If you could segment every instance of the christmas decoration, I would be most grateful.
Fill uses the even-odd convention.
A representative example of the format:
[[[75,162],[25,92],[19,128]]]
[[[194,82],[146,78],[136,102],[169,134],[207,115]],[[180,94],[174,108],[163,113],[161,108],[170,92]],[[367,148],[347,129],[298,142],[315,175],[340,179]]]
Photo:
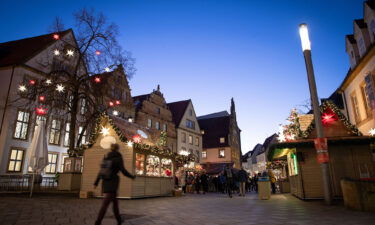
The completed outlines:
[[[110,72],[110,68],[108,67],[106,67],[105,70],[105,72]]]
[[[101,78],[99,77],[95,77],[94,80],[95,83],[100,83],[101,82]]]
[[[103,136],[105,136],[109,135],[109,130],[111,129],[104,127],[103,126],[100,132]]]
[[[338,120],[338,118],[334,112],[329,108],[328,107],[322,115],[322,122],[323,126],[328,126],[332,124],[334,122]]]
[[[99,56],[101,53],[98,49],[97,51],[96,49],[95,54]]]
[[[41,116],[46,115],[47,111],[47,109],[46,109],[41,106],[38,108],[36,108],[36,114]]]
[[[59,92],[63,92],[65,88],[63,85],[59,84],[56,86],[56,90]]]
[[[375,128],[371,128],[368,133],[372,136],[375,136]]]
[[[39,100],[40,102],[44,102],[45,100],[45,96],[39,96]]]
[[[74,56],[74,51],[72,50],[67,50],[67,51],[66,55],[69,56]]]
[[[58,40],[60,37],[58,34],[53,34],[53,39]]]
[[[167,144],[167,133],[165,131],[161,131],[159,139],[157,145],[162,146],[166,146]]]
[[[60,55],[60,51],[57,49],[55,50],[54,51],[54,55],[56,55],[56,56]]]
[[[113,113],[114,116],[118,116],[119,115],[118,111],[114,110]]]
[[[111,100],[109,103],[110,108],[111,107],[115,106],[114,105],[114,104]]]
[[[134,135],[133,135],[132,139],[134,143],[138,143],[137,144],[141,143],[141,136],[138,134]]]
[[[133,142],[132,141],[128,141],[127,144],[128,147],[132,147],[133,146]]]
[[[128,122],[132,123],[133,121],[134,120],[130,117],[129,119],[128,117]]]
[[[120,105],[122,103],[118,100],[115,101],[116,105]]]
[[[29,84],[31,85],[35,85],[36,83],[36,81],[34,80],[29,80]]]
[[[280,125],[279,129],[278,138],[279,142],[291,141],[294,140],[301,135],[301,131],[300,126],[298,114],[296,109],[292,109],[290,114],[288,118],[287,117],[288,124],[284,125]]]
[[[25,92],[27,89],[25,85],[20,85],[18,89],[20,92]]]
[[[52,84],[52,81],[49,79],[48,79],[44,82],[48,85]]]

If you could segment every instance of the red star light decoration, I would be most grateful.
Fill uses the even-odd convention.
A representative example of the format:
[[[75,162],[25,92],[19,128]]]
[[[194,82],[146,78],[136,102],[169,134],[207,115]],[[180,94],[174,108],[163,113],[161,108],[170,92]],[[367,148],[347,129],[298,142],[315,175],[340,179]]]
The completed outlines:
[[[60,38],[58,34],[54,34],[53,37],[53,39],[58,40]]]
[[[42,107],[41,105],[39,108],[36,108],[36,114],[42,116],[42,115],[46,115],[47,111],[47,109]]]
[[[113,107],[114,105],[114,104],[111,100],[109,103],[109,106]]]
[[[39,101],[44,102],[45,100],[45,96],[39,96]]]
[[[134,143],[140,143],[141,141],[141,136],[137,134],[135,135],[133,135],[132,139]]]
[[[326,126],[331,124],[332,122],[337,121],[336,114],[332,113],[323,113],[322,116],[322,121],[323,125],[327,125]]]
[[[94,80],[95,83],[100,83],[101,82],[101,78],[99,77],[95,77]]]
[[[98,49],[97,51],[96,49],[95,54],[99,56],[101,53]]]
[[[118,100],[115,101],[116,105],[120,105],[122,103]]]
[[[36,83],[36,81],[34,80],[29,80],[29,84],[31,85],[35,85]]]

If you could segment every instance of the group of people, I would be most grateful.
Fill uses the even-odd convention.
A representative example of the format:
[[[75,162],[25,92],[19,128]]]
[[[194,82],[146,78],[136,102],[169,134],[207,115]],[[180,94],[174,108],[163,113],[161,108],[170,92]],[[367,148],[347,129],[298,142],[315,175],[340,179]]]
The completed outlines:
[[[226,166],[220,174],[216,175],[208,175],[204,172],[185,172],[180,176],[178,180],[178,184],[182,189],[183,193],[194,193],[198,194],[202,193],[204,194],[208,192],[219,192],[224,194],[228,194],[229,197],[232,197],[234,193],[238,193],[240,197],[241,196],[245,196],[246,192],[258,192],[258,183],[259,177],[264,176],[260,173],[251,176],[242,168],[239,170],[235,170],[229,166]],[[272,193],[276,193],[275,177],[269,175],[269,179],[271,182]]]

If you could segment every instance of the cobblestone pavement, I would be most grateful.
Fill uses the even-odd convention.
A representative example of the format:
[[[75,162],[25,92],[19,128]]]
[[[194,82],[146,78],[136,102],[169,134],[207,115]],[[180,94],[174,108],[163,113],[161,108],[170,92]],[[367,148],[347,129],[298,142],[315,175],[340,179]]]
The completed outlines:
[[[129,225],[148,224],[152,225],[156,224],[207,225],[223,224],[227,225],[234,224],[242,225],[261,224],[296,224],[300,225],[307,224],[374,224],[375,218],[375,213],[358,212],[345,209],[342,205],[330,206],[325,206],[322,201],[302,201],[290,195],[274,195],[271,200],[258,200],[255,194],[244,197],[235,197],[231,199],[224,195],[218,194],[208,194],[206,195],[191,195],[175,198],[171,197],[153,198],[133,200],[120,200],[120,209],[126,220],[125,224]],[[46,224],[50,225],[59,224],[93,224],[101,203],[101,199],[79,199],[70,197],[54,196],[37,196],[32,199],[17,196],[13,197],[0,197],[0,224]],[[106,225],[116,224],[110,207],[102,224]]]

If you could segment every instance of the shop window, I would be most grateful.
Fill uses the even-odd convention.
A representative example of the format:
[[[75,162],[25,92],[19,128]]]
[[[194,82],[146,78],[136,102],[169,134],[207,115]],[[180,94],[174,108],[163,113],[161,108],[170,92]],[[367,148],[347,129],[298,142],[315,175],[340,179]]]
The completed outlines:
[[[153,155],[149,155],[147,156],[146,165],[146,175],[149,176],[160,176],[160,161],[159,157]]]
[[[16,124],[13,138],[19,139],[26,140],[28,132],[29,124],[30,113],[25,111],[18,111],[17,116]]]
[[[218,157],[221,158],[225,158],[225,149],[219,149],[219,153]]]
[[[57,165],[58,153],[48,153],[48,164],[45,168],[45,172],[48,173],[56,173]]]
[[[49,142],[50,144],[59,145],[60,141],[61,127],[61,122],[60,120],[52,119],[51,124],[50,132],[49,137]]]
[[[12,148],[10,152],[10,155],[8,165],[8,172],[21,172],[23,164],[24,154],[24,150],[18,149],[14,149]]]
[[[173,160],[164,158],[162,159],[161,160],[161,175],[164,177],[171,177],[172,175],[172,161]]]
[[[136,153],[135,170],[136,175],[144,175],[144,167],[145,159],[145,155],[143,154]]]

